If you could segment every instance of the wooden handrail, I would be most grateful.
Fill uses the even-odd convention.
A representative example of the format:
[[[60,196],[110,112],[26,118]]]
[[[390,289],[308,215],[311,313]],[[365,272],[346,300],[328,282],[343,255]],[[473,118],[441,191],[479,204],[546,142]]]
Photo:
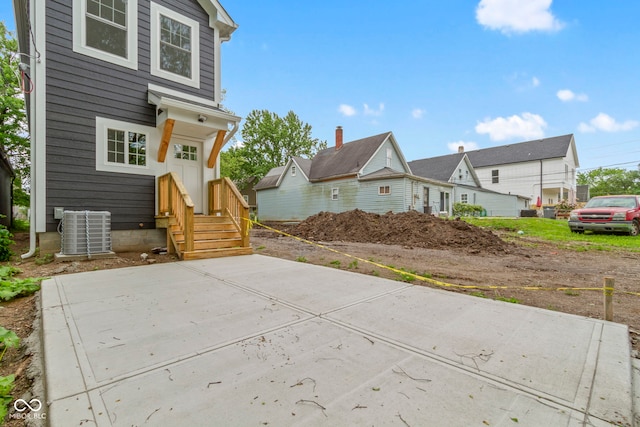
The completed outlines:
[[[194,251],[194,205],[185,187],[176,173],[171,172],[158,178],[158,215],[171,216],[174,224],[178,225],[184,236],[185,242],[184,252]]]
[[[209,181],[208,191],[209,195],[209,215],[228,215],[232,220],[242,239],[242,247],[249,247],[249,238],[248,234],[250,222],[249,219],[249,206],[232,181],[227,176],[220,179]]]

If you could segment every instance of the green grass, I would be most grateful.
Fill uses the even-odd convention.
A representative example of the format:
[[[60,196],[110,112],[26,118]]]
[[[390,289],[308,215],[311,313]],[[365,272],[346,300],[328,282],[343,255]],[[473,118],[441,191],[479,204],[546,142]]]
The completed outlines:
[[[516,241],[521,238],[531,237],[547,241],[556,244],[561,247],[578,251],[597,250],[605,251],[618,250],[623,250],[640,252],[640,236],[635,236],[608,234],[596,234],[588,232],[583,234],[571,233],[566,220],[560,220],[544,218],[473,218],[462,218],[471,224],[488,229],[506,231],[511,240]],[[522,234],[517,233],[522,230]]]

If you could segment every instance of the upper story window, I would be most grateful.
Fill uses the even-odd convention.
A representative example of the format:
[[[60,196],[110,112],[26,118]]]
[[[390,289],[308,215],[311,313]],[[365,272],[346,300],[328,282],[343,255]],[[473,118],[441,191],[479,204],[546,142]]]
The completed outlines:
[[[89,56],[133,69],[137,69],[137,0],[73,0],[73,51]]]
[[[495,169],[491,171],[492,177],[492,183],[495,184],[499,183],[499,170]]]
[[[190,86],[199,88],[199,25],[196,21],[155,3],[151,3],[151,74],[160,77]]]
[[[386,151],[386,165],[387,167],[391,167],[392,163],[392,156],[393,152],[392,148],[387,148]]]
[[[292,166],[291,169],[291,176],[296,176],[296,166]]]

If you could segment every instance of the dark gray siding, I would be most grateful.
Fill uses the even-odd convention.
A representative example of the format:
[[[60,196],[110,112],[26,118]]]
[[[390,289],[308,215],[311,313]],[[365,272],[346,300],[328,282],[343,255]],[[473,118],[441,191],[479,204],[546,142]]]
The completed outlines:
[[[12,211],[12,189],[14,174],[12,170],[7,157],[4,152],[0,148],[0,215],[5,216],[0,218],[0,224],[10,227],[11,225]]]
[[[46,176],[47,186],[46,205],[47,231],[55,231],[58,223],[53,217],[53,207],[63,207],[68,210],[106,210],[112,213],[112,229],[133,229],[154,227],[155,179],[151,176],[103,172],[96,171],[95,117],[99,116],[141,125],[155,126],[155,108],[147,102],[148,82],[213,100],[214,87],[213,60],[214,32],[208,25],[208,17],[195,0],[177,0],[157,2],[198,21],[200,25],[200,62],[201,89],[193,88],[150,75],[150,49],[149,0],[139,0],[138,21],[138,70],[133,70],[73,52],[72,12],[71,1],[47,0],[47,50],[47,122]]]

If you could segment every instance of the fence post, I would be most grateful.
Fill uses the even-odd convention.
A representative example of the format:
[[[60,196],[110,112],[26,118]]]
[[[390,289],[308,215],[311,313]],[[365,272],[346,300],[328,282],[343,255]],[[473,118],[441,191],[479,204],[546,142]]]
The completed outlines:
[[[613,321],[613,302],[614,286],[615,280],[611,277],[605,277],[603,283],[604,305],[604,316],[605,320],[609,321]]]

